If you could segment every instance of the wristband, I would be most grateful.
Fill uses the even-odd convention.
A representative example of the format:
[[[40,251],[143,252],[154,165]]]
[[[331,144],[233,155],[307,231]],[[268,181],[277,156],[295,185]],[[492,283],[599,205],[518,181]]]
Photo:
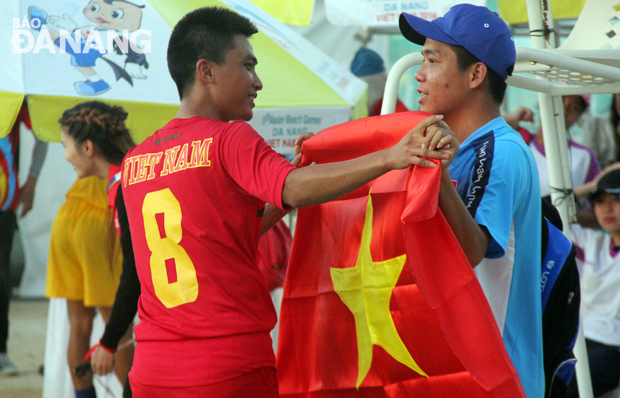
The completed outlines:
[[[93,352],[95,351],[97,347],[101,347],[102,348],[112,355],[116,353],[116,348],[109,348],[103,345],[100,340],[100,342],[91,347],[84,357],[83,361],[89,361],[91,357]]]

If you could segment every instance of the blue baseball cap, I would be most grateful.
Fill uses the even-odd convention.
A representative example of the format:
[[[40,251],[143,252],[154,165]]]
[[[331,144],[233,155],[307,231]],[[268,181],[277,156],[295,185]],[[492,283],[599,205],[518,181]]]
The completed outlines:
[[[495,13],[485,7],[468,4],[460,4],[452,7],[444,16],[431,21],[425,20],[407,13],[401,13],[399,21],[400,31],[406,39],[422,46],[427,38],[444,43],[463,47],[479,60],[505,80],[512,74],[516,58],[516,51],[512,34],[506,23]]]
[[[362,77],[378,73],[385,71],[384,62],[380,55],[374,51],[365,47],[361,47],[356,53],[350,67],[352,73],[358,77]]]

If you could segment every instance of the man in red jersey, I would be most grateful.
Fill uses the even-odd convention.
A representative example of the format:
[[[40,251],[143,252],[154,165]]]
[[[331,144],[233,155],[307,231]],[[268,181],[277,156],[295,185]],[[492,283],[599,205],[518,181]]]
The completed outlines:
[[[135,329],[137,345],[130,380],[134,397],[278,397],[274,355],[269,334],[277,320],[266,284],[256,262],[257,243],[261,230],[274,224],[289,208],[316,204],[335,199],[389,171],[416,165],[433,168],[435,164],[421,156],[435,158],[448,165],[458,149],[455,139],[440,117],[431,116],[414,128],[395,147],[346,162],[296,168],[271,149],[262,138],[246,121],[251,119],[255,100],[263,85],[255,72],[257,61],[248,38],[258,31],[247,18],[227,9],[212,7],[195,10],[181,19],[172,32],[168,50],[168,66],[182,99],[177,117],[127,154],[123,166],[120,193],[124,197],[127,219],[119,221],[130,226],[131,236],[122,234],[123,246],[130,238],[142,289],[138,307],[141,322]]]

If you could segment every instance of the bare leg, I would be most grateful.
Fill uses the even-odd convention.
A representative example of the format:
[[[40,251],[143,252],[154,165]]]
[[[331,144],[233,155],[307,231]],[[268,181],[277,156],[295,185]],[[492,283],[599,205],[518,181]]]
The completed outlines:
[[[116,352],[115,364],[114,369],[117,376],[122,385],[124,385],[132,365],[134,352],[134,347],[133,344]],[[120,341],[118,346],[121,347],[126,342],[133,338],[133,326],[132,324],[128,329]],[[107,325],[111,312],[111,308],[98,308]]]
[[[98,75],[92,67],[84,67],[76,66],[76,67],[85,77],[89,78]]]
[[[83,358],[90,348],[90,339],[93,321],[95,314],[95,309],[85,307],[82,301],[67,300],[67,304],[70,326],[70,332],[67,357],[73,384],[76,390],[82,390],[90,388],[93,385],[92,378],[88,380],[82,380],[76,377],[73,368],[83,362]]]

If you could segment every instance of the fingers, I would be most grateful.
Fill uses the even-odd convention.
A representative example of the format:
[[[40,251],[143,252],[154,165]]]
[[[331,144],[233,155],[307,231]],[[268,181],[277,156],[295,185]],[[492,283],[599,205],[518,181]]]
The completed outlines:
[[[424,143],[422,143],[422,148],[427,148],[431,150],[444,149],[449,149],[455,145],[458,145],[456,138],[454,134],[444,122],[439,123],[431,126],[426,129],[426,135]]]
[[[441,161],[450,159],[451,154],[445,151],[441,150],[432,150],[419,148],[411,153],[411,157],[417,157],[421,159],[426,158],[425,160],[432,159],[436,159]],[[433,163],[433,166],[425,165],[425,167],[434,167],[435,163],[429,160],[430,163]],[[420,163],[415,163],[418,164]]]
[[[438,123],[443,119],[443,115],[433,115],[424,119],[418,123],[418,125],[411,130],[410,133],[412,132],[417,135],[424,136],[427,129],[431,126]]]
[[[531,109],[527,108],[526,107],[522,118],[523,121],[531,122],[534,122],[534,113]]]
[[[301,163],[302,156],[301,153],[299,153],[294,156],[295,157],[291,160],[291,164],[296,167],[298,167]]]
[[[301,148],[303,144],[303,142],[312,137],[315,134],[312,132],[308,132],[299,136],[295,142],[294,154],[294,158],[292,162],[291,163],[296,166],[298,166],[301,161]],[[297,164],[294,163],[299,155],[299,160]]]
[[[416,158],[412,164],[412,165],[416,165],[427,168],[433,168],[438,166],[433,162],[427,159],[421,158]]]
[[[428,145],[429,150],[433,150],[441,148],[439,145],[440,141],[444,138],[442,131],[438,130],[432,130],[428,129],[427,134],[431,139],[430,143]]]
[[[312,137],[315,134],[312,132],[308,132],[299,136],[295,142],[296,147],[297,146],[301,146],[304,141]]]
[[[91,358],[91,365],[93,372],[100,376],[105,376],[113,370],[114,364],[114,355],[108,352],[100,347],[95,349]]]

